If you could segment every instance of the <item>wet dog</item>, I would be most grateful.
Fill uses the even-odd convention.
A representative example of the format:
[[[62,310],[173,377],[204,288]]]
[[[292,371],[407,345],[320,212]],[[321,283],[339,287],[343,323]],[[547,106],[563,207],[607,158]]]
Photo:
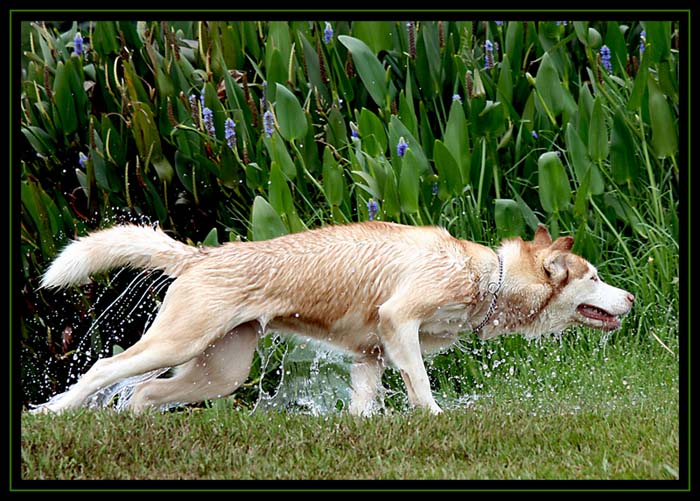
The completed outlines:
[[[99,360],[72,388],[38,407],[36,411],[59,411],[84,405],[89,396],[121,380],[163,368],[178,367],[173,378],[153,378],[137,385],[127,406],[135,410],[177,402],[196,402],[231,394],[247,379],[259,337],[269,330],[317,339],[354,356],[350,413],[367,415],[374,408],[385,364],[391,363],[401,371],[411,405],[441,412],[431,392],[422,354],[444,349],[456,341],[459,332],[472,331],[485,340],[512,331],[532,338],[578,324],[609,331],[620,327],[620,316],[630,312],[634,295],[604,283],[591,263],[572,253],[573,238],[567,235],[553,241],[546,227],[540,224],[531,242],[517,238],[504,240],[496,250],[452,237],[446,230],[434,227],[415,227],[383,222],[366,222],[339,226],[330,226],[264,241],[228,243],[218,247],[192,247],[176,241],[157,229],[132,225],[118,226],[91,234],[68,245],[44,274],[42,287],[58,288],[86,282],[92,273],[118,267],[157,269],[174,278],[151,326],[137,343],[115,356]]]

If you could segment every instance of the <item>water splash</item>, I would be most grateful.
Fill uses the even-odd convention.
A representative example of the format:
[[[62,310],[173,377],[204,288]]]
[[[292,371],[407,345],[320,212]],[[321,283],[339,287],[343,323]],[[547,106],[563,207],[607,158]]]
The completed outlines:
[[[330,350],[320,343],[308,340],[301,341],[287,338],[284,342],[285,347],[281,362],[276,371],[280,381],[271,393],[264,391],[262,377],[259,386],[259,396],[253,411],[270,410],[293,412],[314,415],[325,415],[342,411],[349,406],[350,394],[350,357],[335,350]],[[259,350],[262,367],[267,369],[272,353],[263,353]],[[277,336],[274,345],[277,349],[283,341]],[[261,374],[265,374],[266,370],[261,370]]]

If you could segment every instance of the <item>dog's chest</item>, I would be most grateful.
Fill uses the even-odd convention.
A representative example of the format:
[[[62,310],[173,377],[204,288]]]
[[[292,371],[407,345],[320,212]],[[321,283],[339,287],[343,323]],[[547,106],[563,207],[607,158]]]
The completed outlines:
[[[472,304],[464,303],[453,303],[438,307],[433,314],[422,322],[420,328],[421,332],[439,336],[450,336],[460,332],[472,329],[470,317],[474,308]]]

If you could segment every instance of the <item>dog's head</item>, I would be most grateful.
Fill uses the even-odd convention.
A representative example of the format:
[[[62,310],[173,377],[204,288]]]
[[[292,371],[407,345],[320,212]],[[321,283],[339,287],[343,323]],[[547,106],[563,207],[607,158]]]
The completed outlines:
[[[532,242],[525,242],[518,238],[504,242],[500,250],[504,258],[505,274],[499,305],[499,316],[504,320],[499,322],[507,332],[520,332],[529,337],[536,337],[546,333],[559,332],[572,325],[583,325],[606,331],[620,328],[620,316],[628,314],[635,298],[631,293],[604,283],[598,275],[596,268],[583,258],[571,252],[573,238],[569,236],[561,237],[553,241],[546,227],[540,224]],[[490,337],[501,332],[493,332]]]

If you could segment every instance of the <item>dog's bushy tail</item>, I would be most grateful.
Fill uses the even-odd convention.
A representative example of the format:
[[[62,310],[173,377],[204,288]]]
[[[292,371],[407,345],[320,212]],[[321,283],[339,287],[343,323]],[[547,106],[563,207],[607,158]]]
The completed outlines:
[[[200,248],[186,245],[171,238],[159,229],[145,226],[123,225],[99,231],[74,241],[63,249],[42,277],[41,288],[59,288],[88,282],[91,274],[124,266],[143,269],[157,269],[172,277],[176,277],[190,264],[203,254]]]

